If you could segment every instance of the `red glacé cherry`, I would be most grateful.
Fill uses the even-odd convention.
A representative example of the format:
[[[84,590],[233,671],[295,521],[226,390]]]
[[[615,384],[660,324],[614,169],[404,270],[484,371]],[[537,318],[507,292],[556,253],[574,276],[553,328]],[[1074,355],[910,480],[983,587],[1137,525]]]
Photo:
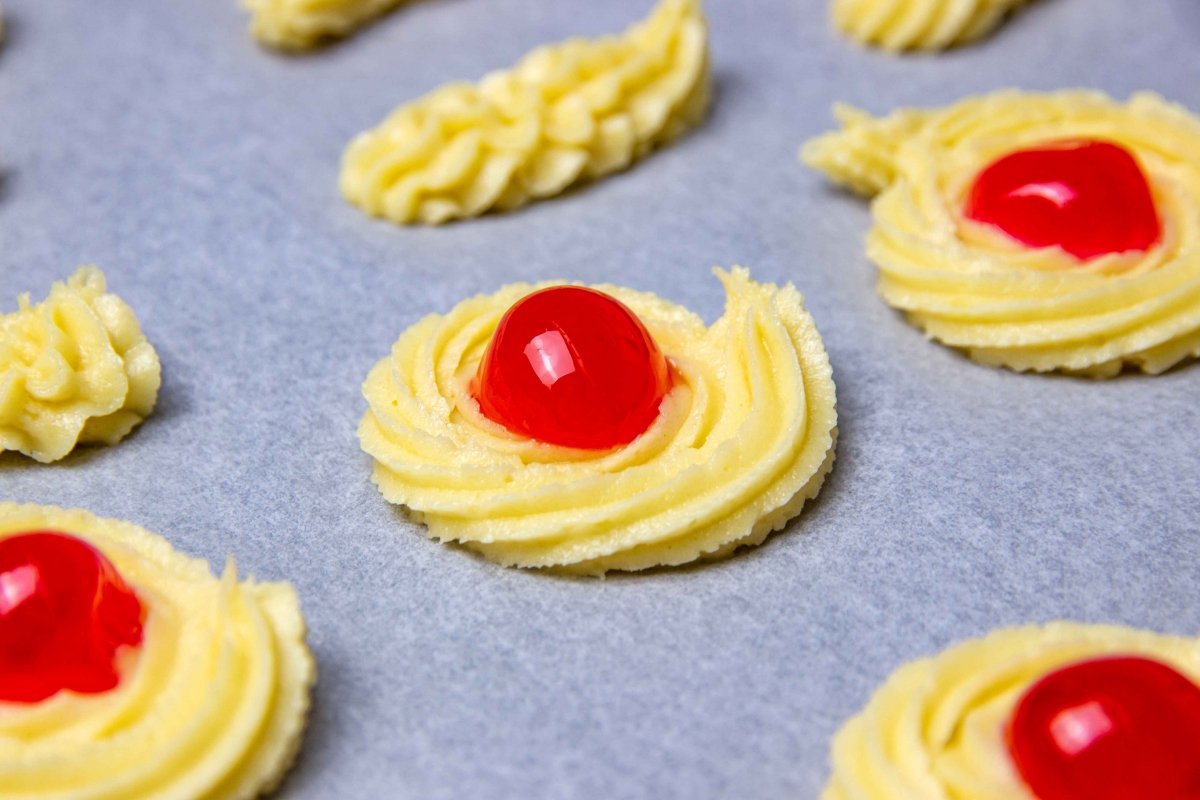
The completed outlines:
[[[985,168],[976,178],[967,200],[966,217],[998,228],[1012,238],[1033,248],[1057,246],[1084,262],[1111,253],[1148,250],[1162,238],[1162,227],[1147,179],[1132,153],[1117,144],[1098,140],[1077,140],[1051,143],[1038,148],[1022,150],[1006,155]]]
[[[1118,657],[1087,661],[1064,668],[1040,680],[1023,696],[1009,724],[1009,749],[1019,772],[1038,800],[1200,800],[1200,686],[1164,663],[1139,657]]]
[[[471,387],[484,415],[514,432],[551,444],[582,449],[603,450],[627,444],[644,432],[658,416],[661,402],[672,384],[667,361],[642,323],[630,309],[607,294],[583,287],[559,286],[534,292],[515,303],[501,319]]]
[[[120,680],[113,660],[119,647],[139,645],[142,641],[143,606],[109,560],[95,548],[76,537],[57,532],[37,531],[0,539],[0,702],[37,703],[63,690],[96,694],[115,688]]]

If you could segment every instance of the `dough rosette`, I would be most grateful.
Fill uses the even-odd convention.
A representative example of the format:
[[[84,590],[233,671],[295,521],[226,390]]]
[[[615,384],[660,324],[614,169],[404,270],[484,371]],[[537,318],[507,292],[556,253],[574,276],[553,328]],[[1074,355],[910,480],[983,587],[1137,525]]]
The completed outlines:
[[[94,267],[82,267],[65,283],[55,283],[46,301],[32,306],[27,295],[20,297],[18,311],[0,317],[0,450],[17,450],[45,463],[62,459],[78,444],[99,443],[116,444],[153,411],[162,373],[157,354],[142,333],[132,310],[117,296],[107,293],[104,275]]]
[[[831,12],[835,27],[850,38],[864,44],[874,45],[890,51],[913,50],[942,50],[981,38],[1000,24],[1009,14],[1030,0],[833,0]]]
[[[726,313],[710,328],[689,311],[650,294],[609,286],[597,287],[633,309],[670,360],[674,382],[650,428],[627,446],[599,453],[558,447],[523,438],[484,417],[469,387],[499,319],[514,302],[540,287],[516,285],[462,302],[446,315],[431,315],[407,330],[367,378],[363,390],[370,407],[358,429],[363,449],[375,459],[374,480],[389,501],[406,506],[434,539],[458,542],[502,564],[598,575],[610,570],[635,570],[723,556],[742,545],[758,544],[800,512],[804,503],[816,495],[833,462],[836,433],[835,390],[825,349],[799,294],[791,285],[782,288],[752,282],[744,269],[717,272],[727,291]]]
[[[1137,656],[1161,662],[1196,681],[1200,681],[1200,641],[1120,627],[1062,623],[1002,630],[981,639],[962,643],[935,657],[911,663],[894,672],[859,715],[850,720],[835,737],[832,752],[832,777],[821,800],[944,800],[949,797],[976,800],[1036,800],[1013,764],[1006,740],[1007,723],[1023,695],[1043,676],[1076,663],[1110,656]]]
[[[675,139],[702,119],[710,99],[707,30],[699,0],[663,0],[650,17],[620,36],[592,40],[576,39],[535,50],[511,70],[492,73],[479,84],[453,83],[395,111],[378,127],[359,135],[348,147],[343,158],[340,187],[347,198],[368,213],[402,223],[436,224],[493,210],[511,210],[529,202],[559,194],[572,185],[624,169],[656,147]]]
[[[843,129],[807,143],[802,159],[837,182],[874,198],[872,207],[875,224],[868,237],[867,254],[880,268],[880,295],[933,338],[966,351],[975,361],[1019,370],[1062,371],[1109,378],[1130,364],[1155,375],[1200,351],[1200,160],[1200,120],[1181,107],[1144,92],[1123,105],[1097,92],[1075,91],[1041,94],[1007,91],[963,101],[944,110],[902,110],[880,120],[845,106],[836,110]],[[991,162],[1013,151],[1057,141],[1092,139],[1112,142],[1132,153],[1146,174],[1164,230],[1160,241],[1148,250],[1114,253],[1081,263],[1059,247],[1031,248],[964,216],[964,203],[974,177]]]
[[[142,645],[120,653],[121,680],[116,689],[91,696],[65,691],[37,704],[0,703],[0,785],[7,800],[169,798],[181,800],[249,800],[275,787],[296,755],[304,727],[316,667],[304,640],[305,627],[295,590],[286,583],[239,582],[231,561],[220,579],[213,576],[206,562],[177,553],[165,539],[127,523],[99,518],[82,511],[0,502],[0,538],[31,531],[52,530],[79,537],[103,553],[137,594],[145,610]]]
[[[326,41],[347,35],[400,4],[404,0],[243,0],[243,4],[252,13],[251,32],[263,44],[286,50],[302,50],[314,47]]]

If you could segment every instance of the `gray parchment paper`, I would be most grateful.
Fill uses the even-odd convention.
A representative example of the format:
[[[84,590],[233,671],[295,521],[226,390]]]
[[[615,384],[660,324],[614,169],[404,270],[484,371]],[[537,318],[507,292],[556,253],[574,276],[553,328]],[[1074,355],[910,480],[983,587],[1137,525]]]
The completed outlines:
[[[397,105],[451,79],[474,79],[547,41],[620,29],[649,10],[650,0],[416,0],[348,42],[307,57],[278,57],[253,45],[234,0],[8,0],[8,40],[0,52],[0,290],[7,311],[21,290],[39,295],[83,261],[100,264],[163,357],[165,381],[157,413],[121,446],[82,452],[50,468],[13,455],[0,458],[0,497],[72,506],[134,521],[217,563],[233,552],[244,572],[297,584],[322,672],[305,748],[280,798],[814,798],[825,779],[829,737],[898,664],[998,626],[1065,617],[1200,634],[1197,506],[1200,501],[1200,366],[1101,383],[1019,375],[982,367],[927,341],[874,295],[875,271],[862,254],[869,210],[797,163],[799,143],[830,126],[829,106],[842,99],[881,113],[899,104],[940,104],[992,88],[1096,86],[1120,96],[1151,88],[1200,111],[1200,6],[1193,0],[1041,0],[983,44],[937,57],[896,58],[857,49],[828,33],[824,0],[709,0],[718,101],[704,128],[628,173],[525,211],[429,231],[369,220],[337,195],[337,163],[346,141]],[[806,295],[834,363],[843,429],[837,465],[818,502],[768,544],[719,565],[597,582],[514,572],[426,540],[378,496],[356,439],[363,377],[405,326],[464,297],[512,281],[558,277],[650,289],[715,319],[724,297],[708,268],[737,262],[761,280],[794,281]]]

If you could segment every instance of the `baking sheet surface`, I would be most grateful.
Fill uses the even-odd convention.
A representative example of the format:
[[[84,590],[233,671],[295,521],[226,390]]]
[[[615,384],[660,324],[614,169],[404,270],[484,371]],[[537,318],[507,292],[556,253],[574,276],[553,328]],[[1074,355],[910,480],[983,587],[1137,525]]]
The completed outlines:
[[[1099,87],[1121,97],[1149,88],[1200,111],[1200,6],[1192,0],[1040,0],[985,43],[938,57],[888,57],[841,42],[828,31],[823,0],[709,0],[717,95],[712,119],[694,134],[625,174],[524,211],[428,231],[369,220],[337,195],[337,163],[346,141],[397,105],[451,79],[474,79],[546,41],[618,30],[647,11],[651,0],[416,0],[351,40],[307,57],[282,57],[257,49],[233,0],[122,3],[114,0],[10,0],[0,68],[0,290],[7,311],[20,291],[40,295],[80,263],[97,263],[136,312],[165,365],[159,410],[120,447],[85,450],[49,468],[13,455],[0,457],[0,497],[83,508],[136,522],[217,563],[233,552],[243,572],[297,584],[322,672],[304,752],[279,798],[814,798],[826,778],[829,737],[898,664],[998,626],[1060,618],[1124,623],[1188,634],[1200,632],[1197,507],[1200,503],[1200,366],[1103,382],[1024,376],[982,367],[927,341],[874,295],[875,271],[862,254],[869,210],[797,163],[799,143],[830,126],[829,106],[841,99],[880,113],[902,104],[938,104],[1001,87]],[[356,439],[361,381],[404,327],[467,296],[517,280],[562,278],[651,289],[714,320],[724,297],[709,267],[741,263],[759,280],[796,282],[823,332],[838,383],[842,435],[836,468],[816,504],[766,545],[716,565],[601,581],[563,579],[508,570],[426,540],[378,496]]]

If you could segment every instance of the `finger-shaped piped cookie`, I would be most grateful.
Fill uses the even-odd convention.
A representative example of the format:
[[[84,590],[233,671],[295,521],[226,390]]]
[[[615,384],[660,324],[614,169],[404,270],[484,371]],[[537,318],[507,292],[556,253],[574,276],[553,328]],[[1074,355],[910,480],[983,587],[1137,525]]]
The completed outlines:
[[[620,36],[592,40],[576,39],[535,50],[511,70],[493,73],[478,84],[452,83],[394,111],[381,125],[358,136],[344,153],[340,187],[347,198],[366,212],[398,222],[435,224],[497,210],[507,210],[559,194],[574,184],[617,172],[700,122],[707,108],[710,94],[707,31],[699,0],[662,0],[650,17]]]
[[[831,11],[833,21],[838,30],[856,41],[893,51],[910,50],[942,50],[978,39],[993,30],[1011,13],[1030,0],[833,0]]]
[[[358,429],[363,448],[374,460],[374,480],[389,501],[405,506],[434,539],[461,543],[504,565],[553,568],[587,574],[678,564],[725,555],[742,544],[756,544],[797,514],[818,491],[833,462],[836,425],[834,384],[822,341],[795,288],[754,283],[743,269],[718,273],[728,293],[725,314],[709,328],[691,312],[655,296],[613,286],[511,285],[496,293],[463,301],[448,314],[429,316],[407,330],[363,385],[370,408]]]
[[[93,266],[79,269],[67,282],[54,284],[47,299],[35,305],[22,295],[18,310],[0,317],[0,450],[17,450],[43,463],[62,459],[79,444],[97,443],[116,444],[153,411],[162,373],[157,353],[144,336],[131,309],[120,298],[107,292],[104,275]]]
[[[349,34],[400,4],[404,0],[243,0],[243,4],[252,13],[251,32],[263,44],[286,50],[304,50]]]
[[[1200,641],[1121,627],[1058,623],[997,631],[983,639],[962,643],[932,658],[911,663],[894,672],[861,712],[837,734],[832,751],[833,774],[821,800],[945,800],[953,798],[980,800],[1118,800],[1135,797],[1184,798],[1196,796],[1200,746]]]
[[[943,110],[903,110],[881,119],[844,107],[837,110],[843,129],[807,143],[802,158],[837,182],[874,197],[875,226],[868,237],[867,254],[880,268],[880,294],[935,339],[963,350],[980,362],[1022,370],[1073,372],[1108,378],[1128,364],[1155,374],[1200,351],[1200,146],[1200,119],[1153,94],[1140,94],[1123,104],[1095,92],[1076,91],[1042,94],[1009,91],[964,101]]]

